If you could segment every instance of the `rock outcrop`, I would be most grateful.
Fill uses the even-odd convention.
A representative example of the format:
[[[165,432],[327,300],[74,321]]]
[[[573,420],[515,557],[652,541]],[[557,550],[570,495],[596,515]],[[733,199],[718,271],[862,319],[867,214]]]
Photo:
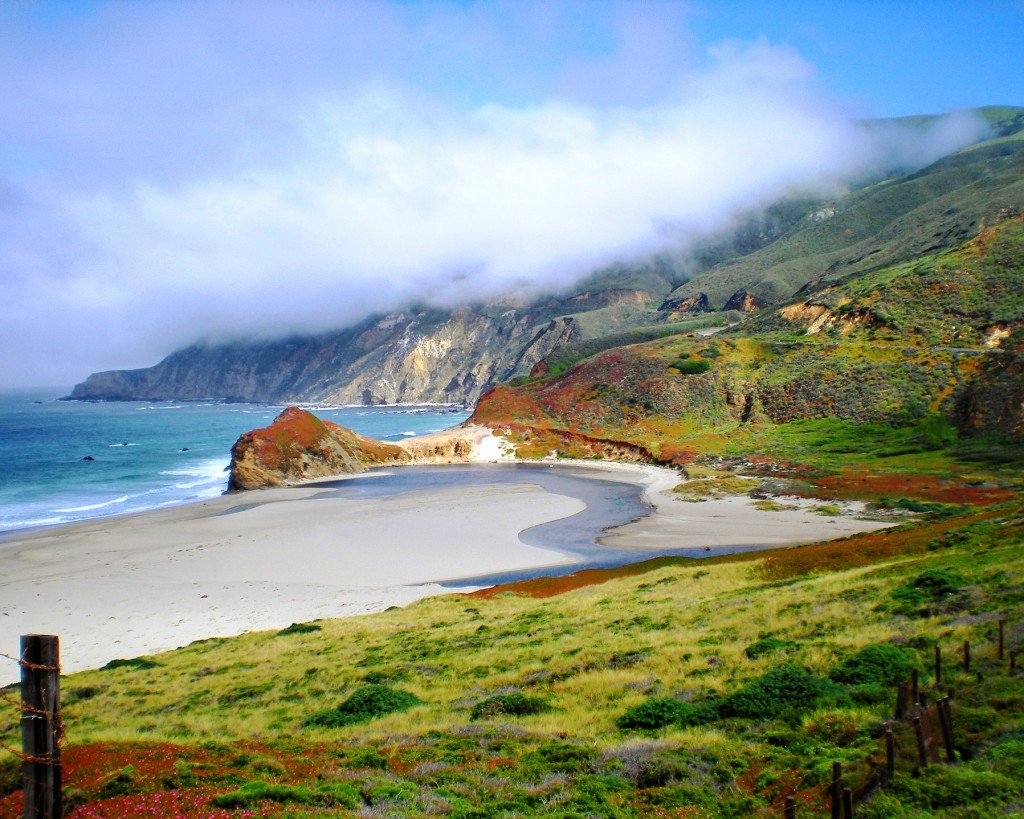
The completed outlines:
[[[397,445],[364,437],[344,427],[318,418],[310,412],[289,406],[268,427],[244,433],[233,446],[228,491],[256,489],[290,484],[312,479],[362,472],[371,467],[414,463],[429,464],[506,460],[514,457],[514,448],[486,427],[471,424],[428,435],[407,438]]]
[[[409,453],[399,446],[363,437],[344,427],[318,418],[311,413],[295,407],[288,407],[268,427],[245,433],[233,445],[228,491],[256,489],[316,478],[364,471],[371,466],[402,463],[411,460]]]
[[[670,314],[670,317],[676,319],[713,311],[706,293],[699,293],[692,296],[684,296],[666,299],[659,309]]]
[[[723,309],[726,311],[734,310],[745,313],[752,313],[769,306],[768,301],[741,289],[734,293],[727,301]]]

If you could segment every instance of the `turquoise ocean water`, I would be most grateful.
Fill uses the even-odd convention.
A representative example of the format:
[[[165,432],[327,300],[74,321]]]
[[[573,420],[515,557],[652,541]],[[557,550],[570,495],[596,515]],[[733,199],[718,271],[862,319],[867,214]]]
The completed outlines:
[[[268,425],[283,407],[209,402],[76,402],[55,400],[69,390],[0,393],[0,533],[162,507],[217,496],[225,490],[231,446],[242,432]],[[445,429],[467,419],[467,411],[450,412],[446,407],[377,407],[314,408],[317,415],[371,437],[389,440]]]

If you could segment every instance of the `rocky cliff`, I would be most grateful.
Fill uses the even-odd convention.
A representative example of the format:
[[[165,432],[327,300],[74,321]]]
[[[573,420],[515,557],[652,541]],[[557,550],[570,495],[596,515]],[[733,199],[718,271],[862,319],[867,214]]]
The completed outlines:
[[[410,455],[406,450],[395,445],[363,437],[344,427],[318,418],[309,412],[290,406],[280,414],[270,426],[243,434],[233,446],[228,489],[234,491],[276,486],[302,480],[365,471],[368,467],[410,461]]]
[[[249,490],[283,485],[318,478],[361,472],[371,467],[414,463],[433,464],[506,459],[513,456],[513,450],[489,429],[478,425],[468,425],[433,434],[409,438],[396,445],[363,437],[346,428],[318,418],[310,412],[289,406],[267,427],[244,433],[233,446],[229,480],[229,491]]]
[[[191,400],[210,399],[277,403],[326,402],[337,404],[422,403],[473,403],[488,386],[529,372],[545,355],[579,335],[572,317],[551,317],[551,311],[535,311],[519,308],[478,307],[451,311],[408,310],[369,320],[351,329],[313,337],[296,337],[277,341],[195,345],[171,355],[152,368],[95,373],[74,389],[69,397],[76,400]]]

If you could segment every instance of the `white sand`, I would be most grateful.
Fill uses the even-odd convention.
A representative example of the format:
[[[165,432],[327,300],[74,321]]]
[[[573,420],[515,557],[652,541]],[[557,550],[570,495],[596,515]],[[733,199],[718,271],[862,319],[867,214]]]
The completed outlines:
[[[573,463],[577,467],[594,468],[594,478],[628,480],[645,486],[645,496],[655,509],[655,514],[610,530],[599,540],[602,544],[615,548],[660,551],[670,549],[709,548],[712,554],[726,546],[734,552],[738,546],[759,549],[789,546],[824,541],[862,532],[873,531],[893,524],[854,517],[864,509],[863,504],[855,502],[831,502],[842,510],[838,516],[819,515],[812,510],[826,501],[791,497],[774,498],[780,505],[798,507],[780,511],[760,511],[749,496],[733,496],[715,500],[688,502],[667,491],[680,482],[681,478],[674,470],[639,464],[598,464],[584,461]]]
[[[196,639],[283,627],[291,623],[377,611],[444,591],[436,581],[568,563],[565,555],[523,544],[517,534],[531,526],[574,514],[584,508],[581,500],[554,495],[534,485],[508,485],[422,491],[373,500],[329,497],[330,491],[312,484],[299,488],[264,490],[124,517],[109,518],[0,539],[0,653],[17,654],[19,634],[46,633],[61,636],[62,664],[66,672],[98,666],[112,659],[152,653],[184,645]],[[881,525],[845,517],[827,518],[807,512],[761,512],[746,497],[692,504],[660,494],[679,480],[675,471],[647,466],[572,461],[571,467],[589,469],[594,478],[640,483],[657,510],[651,516],[613,530],[601,540],[610,546],[648,550],[748,545],[766,546],[813,542]],[[0,664],[0,685],[17,678],[17,668],[4,676]]]
[[[0,653],[17,654],[20,633],[47,633],[61,636],[62,667],[68,671],[98,666],[112,659],[172,649],[197,639],[286,626],[293,622],[377,611],[443,591],[434,581],[564,563],[564,555],[520,543],[517,533],[530,526],[574,514],[584,507],[581,501],[545,492],[537,487],[515,485],[425,491],[372,501],[317,497],[326,490],[315,488],[265,490],[157,511],[66,526],[0,541]]]

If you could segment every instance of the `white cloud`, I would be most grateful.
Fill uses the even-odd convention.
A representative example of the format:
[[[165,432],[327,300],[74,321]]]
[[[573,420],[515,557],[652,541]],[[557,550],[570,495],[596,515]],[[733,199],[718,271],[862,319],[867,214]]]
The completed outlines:
[[[497,294],[510,287],[540,290],[563,286],[608,261],[632,257],[718,230],[739,211],[763,205],[792,188],[829,185],[880,161],[907,160],[907,146],[887,132],[879,139],[850,124],[816,84],[814,71],[795,52],[763,42],[721,44],[698,69],[689,56],[644,104],[624,105],[620,88],[605,105],[594,102],[595,80],[635,66],[636,38],[623,37],[623,57],[602,57],[589,74],[585,60],[555,73],[558,85],[587,91],[537,102],[460,103],[446,82],[433,89],[363,71],[363,80],[320,78],[285,65],[282,82],[251,88],[234,75],[217,89],[200,88],[198,110],[185,117],[179,145],[175,120],[189,110],[187,99],[145,100],[140,123],[122,94],[97,102],[79,88],[74,92],[84,111],[68,133],[77,134],[98,119],[100,138],[74,149],[83,166],[59,172],[68,157],[59,148],[7,169],[9,195],[0,195],[7,230],[0,238],[0,273],[9,290],[0,307],[0,344],[8,361],[33,361],[22,378],[72,380],[92,369],[146,365],[201,336],[217,337],[331,329],[413,298],[449,304]],[[962,122],[932,128],[915,141],[916,159],[946,151],[969,137]],[[398,54],[416,27],[369,3],[355,8],[386,27],[385,53]],[[185,67],[184,78],[195,82],[205,70],[227,65],[240,46],[234,41]],[[80,84],[105,89],[112,70],[134,62],[142,46],[135,43]],[[125,80],[132,93],[172,88],[183,98],[182,80],[160,76]],[[492,23],[469,16],[460,23],[485,42],[504,43]],[[104,141],[114,126],[124,127],[125,168],[117,168],[117,151]],[[646,58],[661,67],[685,38],[666,36],[662,51]],[[359,53],[340,62],[363,67]],[[193,37],[176,17],[178,36]],[[54,162],[39,171],[40,156]],[[355,34],[345,42],[358,52]]]

